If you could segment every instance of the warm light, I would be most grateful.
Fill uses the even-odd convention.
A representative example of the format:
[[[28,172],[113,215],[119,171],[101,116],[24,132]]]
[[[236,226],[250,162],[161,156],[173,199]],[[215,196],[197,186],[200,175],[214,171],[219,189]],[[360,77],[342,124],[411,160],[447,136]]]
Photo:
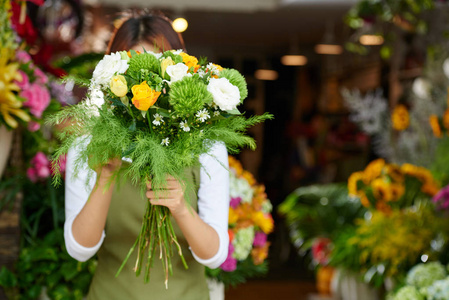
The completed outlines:
[[[343,50],[342,46],[338,45],[328,44],[319,44],[315,46],[315,51],[319,54],[338,55],[342,53],[343,51]]]
[[[292,66],[302,66],[307,64],[307,59],[305,56],[299,55],[285,55],[281,57],[281,62],[283,65]]]
[[[178,18],[174,20],[172,24],[173,29],[177,32],[184,32],[188,27],[188,23],[186,19],[182,18]]]
[[[260,70],[256,70],[255,74],[254,74],[256,79],[261,80],[276,80],[278,77],[278,72],[274,70],[262,69],[258,69]]]
[[[382,36],[378,35],[362,35],[359,39],[360,43],[363,45],[369,46],[372,45],[379,45],[383,44],[384,40],[384,39]]]

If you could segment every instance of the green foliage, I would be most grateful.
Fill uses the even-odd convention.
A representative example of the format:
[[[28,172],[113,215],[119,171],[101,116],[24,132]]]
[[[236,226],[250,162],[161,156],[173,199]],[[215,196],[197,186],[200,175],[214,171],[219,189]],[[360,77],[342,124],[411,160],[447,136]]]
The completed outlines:
[[[327,237],[332,240],[348,227],[353,227],[355,219],[362,217],[367,210],[361,206],[360,201],[349,198],[346,185],[342,184],[330,184],[326,185],[317,185],[302,187],[298,188],[285,199],[278,207],[278,213],[284,216],[289,227],[292,241],[299,249],[301,253],[305,253],[311,245],[313,240],[318,237]]]
[[[206,275],[210,278],[214,278],[218,281],[224,283],[226,287],[232,286],[234,287],[239,284],[246,282],[246,278],[263,277],[268,271],[268,262],[266,261],[259,265],[255,265],[252,260],[251,255],[246,259],[238,263],[236,270],[231,272],[227,272],[219,268],[214,269],[206,268]]]
[[[160,64],[157,58],[153,55],[149,53],[142,53],[137,55],[133,55],[129,61],[129,67],[127,71],[127,75],[133,78],[138,78],[142,79],[142,74],[141,70],[145,70],[156,73],[160,73]]]
[[[449,137],[442,137],[439,141],[436,148],[433,162],[430,168],[431,171],[436,180],[440,182],[443,187],[449,184],[449,156],[447,155],[449,152]]]
[[[74,77],[79,78],[89,79],[92,77],[92,73],[96,66],[99,61],[103,58],[104,54],[96,53],[86,53],[75,57],[71,57],[65,56],[53,63],[56,67],[61,68],[69,74]]]
[[[220,72],[219,77],[229,79],[230,83],[238,87],[240,94],[240,102],[242,103],[246,98],[248,94],[247,84],[245,79],[237,70],[233,69],[225,69]]]
[[[194,114],[198,111],[202,109],[205,103],[210,104],[213,100],[212,94],[207,90],[207,86],[202,82],[193,77],[189,77],[185,76],[182,80],[172,83],[171,88],[169,101],[178,115],[186,117]]]

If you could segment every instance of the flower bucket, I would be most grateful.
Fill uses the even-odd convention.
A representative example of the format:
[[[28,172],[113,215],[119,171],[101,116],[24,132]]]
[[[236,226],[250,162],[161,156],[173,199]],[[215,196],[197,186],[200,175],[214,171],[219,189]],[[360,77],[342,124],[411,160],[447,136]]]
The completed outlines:
[[[353,273],[341,270],[336,270],[332,281],[332,285],[333,295],[338,297],[343,300],[379,300],[380,298],[378,291],[360,280],[358,274]]]
[[[0,125],[0,180],[2,176],[5,168],[7,164],[12,144],[13,136],[13,131],[7,129],[6,126],[2,125],[1,127]]]
[[[209,288],[210,300],[224,300],[225,298],[224,283],[218,281],[213,279],[208,278],[207,281],[208,286]]]

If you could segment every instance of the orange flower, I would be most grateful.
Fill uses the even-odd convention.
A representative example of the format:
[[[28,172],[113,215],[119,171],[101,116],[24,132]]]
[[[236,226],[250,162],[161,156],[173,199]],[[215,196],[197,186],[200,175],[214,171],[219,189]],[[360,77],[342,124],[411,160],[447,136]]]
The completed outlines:
[[[147,81],[145,81],[138,85],[134,85],[131,90],[134,96],[132,99],[132,103],[134,104],[136,108],[142,111],[147,111],[157,100],[161,93],[154,90],[150,88],[146,82]]]
[[[349,195],[353,196],[357,196],[358,192],[358,187],[357,189],[358,183],[358,182],[362,180],[364,178],[363,173],[364,172],[355,172],[351,174],[348,180],[348,189]]]
[[[268,249],[270,245],[270,242],[268,242],[262,247],[254,247],[251,252],[251,255],[253,259],[253,261],[255,265],[259,265],[262,264],[267,257],[268,255]]]
[[[371,204],[368,198],[364,192],[359,192],[358,197],[360,198],[361,204],[365,207],[369,208],[371,205]]]
[[[127,51],[127,54],[130,59],[132,56],[130,51]],[[141,52],[136,50],[134,51],[138,54],[141,54]]]
[[[363,173],[364,173],[364,179],[365,184],[369,184],[372,181],[380,176],[385,165],[386,165],[384,160],[382,159],[376,159],[368,164]]]
[[[443,125],[446,130],[449,130],[449,109],[447,109],[444,114],[443,117]]]
[[[229,213],[228,220],[229,224],[233,224],[237,223],[238,219],[238,216],[234,209],[231,206],[229,209]]]
[[[392,211],[391,207],[385,202],[383,201],[378,201],[376,204],[376,209],[381,212],[382,212],[387,215],[389,215]]]
[[[245,170],[246,171],[243,171],[242,177],[247,180],[250,185],[252,186],[254,185],[256,181],[253,175],[249,172]]]
[[[389,184],[382,179],[383,178],[378,178],[373,181],[371,185],[373,190],[374,197],[379,201],[383,202],[383,201],[387,202],[392,200],[393,197]]]
[[[252,214],[252,220],[256,226],[257,225],[265,234],[267,234],[273,231],[274,226],[274,222],[271,215],[269,214],[264,214],[263,212],[259,211]]]
[[[404,180],[404,176],[402,172],[401,171],[400,167],[394,164],[389,164],[385,166],[385,173],[390,177],[392,181],[398,183],[402,183]]]
[[[198,64],[198,59],[196,57],[192,56],[189,55],[183,52],[181,52],[180,55],[181,55],[183,59],[183,63],[188,66],[189,70],[191,67],[195,68]]]
[[[228,229],[229,241],[231,243],[233,241],[235,233],[234,235],[234,232],[230,229]]]
[[[436,115],[431,115],[429,118],[429,122],[431,126],[433,133],[435,137],[440,138],[442,135],[442,133],[438,118]]]
[[[402,131],[408,128],[410,120],[409,113],[405,105],[400,104],[396,106],[393,112],[391,117],[393,125],[394,130]]]

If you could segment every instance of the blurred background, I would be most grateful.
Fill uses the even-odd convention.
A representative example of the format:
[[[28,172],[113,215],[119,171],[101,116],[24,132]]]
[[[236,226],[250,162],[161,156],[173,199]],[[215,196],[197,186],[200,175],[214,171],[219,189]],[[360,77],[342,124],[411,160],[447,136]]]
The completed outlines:
[[[398,198],[408,203],[391,207],[401,209],[413,206],[418,198],[432,204],[432,196],[447,183],[445,152],[449,146],[446,139],[449,122],[446,115],[449,66],[447,62],[448,8],[445,0],[231,0],[224,1],[186,0],[53,0],[3,1],[2,19],[9,19],[16,34],[14,42],[2,37],[4,48],[13,43],[16,50],[26,52],[51,81],[68,74],[89,75],[105,50],[120,11],[132,9],[148,9],[161,11],[171,19],[183,36],[188,53],[197,57],[204,56],[223,67],[238,69],[247,79],[249,95],[241,110],[247,115],[271,112],[275,118],[250,129],[250,135],[257,139],[256,151],[244,150],[236,157],[265,189],[265,196],[271,202],[274,231],[268,235],[269,247],[265,270],[258,278],[244,274],[247,281],[226,289],[226,299],[379,299],[400,286],[408,271],[416,264],[430,260],[446,263],[446,224],[436,226],[415,252],[403,254],[408,263],[382,258],[354,258],[357,252],[345,253],[349,246],[337,247],[343,233],[358,226],[355,219],[371,219],[386,196],[364,179],[370,204],[361,204],[360,184],[354,179],[357,193],[352,193],[347,179],[381,158],[385,165],[376,165],[379,170],[409,163],[430,171],[435,184],[434,192],[404,196],[411,186],[422,188],[424,174],[414,184],[404,185]],[[31,299],[47,288],[51,299],[78,299],[82,293],[67,292],[78,289],[82,291],[90,277],[77,278],[84,286],[74,287],[61,284],[62,298],[56,298],[58,282],[70,282],[80,274],[89,273],[93,266],[67,263],[68,258],[58,256],[61,238],[54,229],[62,226],[63,217],[62,190],[51,187],[51,180],[39,175],[37,153],[44,153],[48,160],[57,147],[52,131],[37,119],[32,120],[40,127],[34,131],[30,123],[5,132],[1,137],[1,145],[11,145],[1,152],[5,167],[0,186],[2,216],[0,220],[0,265],[5,266],[0,273],[0,284],[6,291],[0,298],[21,292]],[[52,99],[63,98],[54,109],[81,101],[86,91],[70,82],[49,88]],[[334,269],[346,269],[361,276],[355,276],[365,294],[348,296],[337,283],[331,284]],[[50,284],[41,277],[49,261],[55,264],[54,268],[64,270]],[[333,246],[338,254],[330,264],[327,259]],[[317,272],[333,265],[330,275]],[[33,278],[23,279],[34,265]],[[374,178],[391,173],[380,170]],[[5,13],[10,1],[12,16]],[[371,246],[361,243],[359,252]],[[397,247],[405,249],[409,240]],[[448,218],[439,211],[437,217]],[[390,267],[400,270],[388,273]],[[421,241],[413,233],[411,239]],[[388,184],[395,181],[388,175]],[[51,106],[43,114],[52,112]],[[319,286],[324,276],[324,287]]]

